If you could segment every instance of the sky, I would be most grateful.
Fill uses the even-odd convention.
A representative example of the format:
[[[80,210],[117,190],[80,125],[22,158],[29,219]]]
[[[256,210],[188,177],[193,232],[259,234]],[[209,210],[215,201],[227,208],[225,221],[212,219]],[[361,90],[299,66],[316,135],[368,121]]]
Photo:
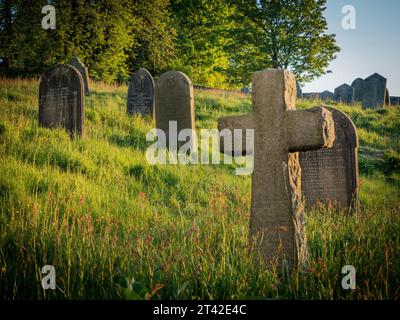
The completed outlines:
[[[335,88],[344,83],[351,84],[353,80],[359,77],[365,78],[376,72],[388,79],[387,87],[391,96],[400,96],[400,0],[328,0],[325,15],[328,25],[328,32],[336,34],[336,41],[341,49],[336,58],[327,69],[333,71],[303,86],[303,92],[320,92],[328,90],[333,92]],[[347,15],[342,13],[342,8],[347,5],[355,7],[356,24],[354,30],[346,30],[342,28],[342,19]]]

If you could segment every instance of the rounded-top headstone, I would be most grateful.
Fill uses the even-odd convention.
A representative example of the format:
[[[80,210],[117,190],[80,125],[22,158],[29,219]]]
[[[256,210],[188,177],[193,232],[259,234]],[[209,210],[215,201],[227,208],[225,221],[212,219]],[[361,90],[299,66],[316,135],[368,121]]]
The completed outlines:
[[[351,85],[354,89],[355,90],[354,95],[354,100],[360,102],[358,101],[362,101],[365,88],[365,83],[364,79],[358,78],[354,80]]]
[[[139,70],[132,74],[128,90],[127,103],[127,113],[131,115],[136,114],[149,115],[154,118],[155,109],[154,92],[155,85],[154,80],[149,71],[143,68],[139,69]]]
[[[70,65],[58,64],[50,68],[40,79],[39,92],[39,124],[44,127],[65,127],[71,134],[75,132],[82,136],[84,127],[84,84],[81,75],[77,69]]]
[[[181,72],[177,71],[169,71],[160,76],[156,84],[155,95],[155,116],[157,129],[163,130],[166,134],[167,140],[169,138],[169,129],[170,123],[176,121],[178,134],[185,129],[190,129],[195,130],[195,120],[194,105],[193,86],[191,81],[188,76]],[[197,146],[193,140],[192,150],[196,150]],[[179,146],[185,143],[179,142],[178,145]],[[167,141],[167,147],[171,144]]]
[[[359,184],[358,175],[358,158],[357,154],[358,146],[358,139],[356,127],[350,118],[343,112],[335,108],[323,106],[331,112],[335,125],[335,140],[332,148],[328,149],[322,149],[315,151],[300,152],[300,162],[302,170],[302,185],[306,206],[310,207],[318,203],[330,203],[342,208],[347,208],[357,204],[358,188]]]
[[[82,77],[84,84],[84,92],[86,96],[90,94],[89,81],[89,75],[87,67],[84,65],[78,57],[72,57],[70,64],[71,65],[77,69],[80,73]]]
[[[354,88],[350,86],[347,84],[343,84],[335,89],[334,92],[334,99],[335,101],[351,105],[352,104],[354,103]]]

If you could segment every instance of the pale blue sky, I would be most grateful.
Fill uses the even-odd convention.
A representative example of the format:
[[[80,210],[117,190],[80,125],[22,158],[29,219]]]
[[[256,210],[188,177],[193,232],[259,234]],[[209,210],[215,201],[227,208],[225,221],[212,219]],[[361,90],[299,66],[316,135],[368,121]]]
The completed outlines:
[[[336,33],[336,41],[342,50],[328,68],[333,72],[323,76],[303,86],[303,92],[320,92],[328,90],[333,92],[334,88],[344,83],[350,84],[357,77],[365,78],[376,72],[387,78],[388,82],[387,86],[391,96],[400,96],[400,0],[328,0],[325,14],[328,23],[329,33]],[[356,10],[356,30],[344,30],[341,25],[343,16],[341,8],[346,5],[353,5]]]

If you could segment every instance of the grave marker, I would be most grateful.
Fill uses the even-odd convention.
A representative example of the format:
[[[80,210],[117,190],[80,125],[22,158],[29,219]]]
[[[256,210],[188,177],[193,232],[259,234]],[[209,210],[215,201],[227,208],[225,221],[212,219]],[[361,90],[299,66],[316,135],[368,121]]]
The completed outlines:
[[[84,84],[84,92],[87,97],[90,93],[89,82],[89,75],[87,67],[84,65],[78,57],[73,57],[70,62],[70,66],[71,65],[77,69],[80,73],[82,77]]]
[[[331,203],[336,205],[340,208],[347,208],[357,203],[358,187],[358,160],[357,156],[358,140],[356,128],[350,118],[344,113],[337,109],[330,107],[323,107],[331,112],[335,125],[335,141],[332,148],[313,151],[300,152],[300,162],[302,173],[302,188],[306,206],[310,207],[319,202],[324,203]]]
[[[193,86],[191,81],[184,73],[176,71],[169,71],[160,76],[160,77],[156,84],[155,93],[155,116],[157,129],[161,129],[166,133],[167,143],[167,147],[170,147],[170,137],[169,130],[171,122],[176,122],[178,135],[181,130],[186,129],[195,130],[195,116],[194,107]],[[195,139],[191,139],[191,150],[197,150],[197,145]],[[186,142],[178,142],[178,148]]]
[[[354,80],[351,85],[354,89],[354,100],[358,102],[362,101],[365,88],[365,83],[364,79],[358,78]]]
[[[82,77],[77,69],[70,65],[57,64],[49,69],[40,79],[39,92],[39,125],[50,128],[57,127],[64,127],[72,134],[75,132],[83,136],[84,122],[84,86]]]
[[[331,113],[323,108],[308,110],[295,110],[296,86],[294,75],[286,70],[272,69],[268,69],[253,73],[252,79],[253,83],[253,114],[241,116],[239,118],[231,117],[219,120],[219,130],[226,128],[245,129],[254,129],[255,134],[254,149],[254,169],[252,179],[252,197],[250,227],[250,240],[256,242],[256,247],[264,258],[269,260],[277,258],[279,264],[286,260],[291,268],[299,264],[304,265],[306,258],[306,241],[303,228],[304,205],[301,193],[301,171],[299,162],[298,151],[313,150],[332,146],[334,141],[334,125]]]
[[[343,84],[335,89],[334,92],[334,100],[342,103],[352,105],[354,102],[354,88],[350,86],[347,84]]]
[[[129,85],[127,99],[127,113],[130,115],[138,113],[145,115],[149,115],[154,118],[155,109],[154,104],[155,104],[154,93],[154,88],[155,86],[153,78],[149,72],[145,69],[142,68],[132,74],[131,79]]]
[[[365,79],[365,88],[363,96],[362,105],[363,109],[367,109],[370,108],[375,109],[383,107],[385,100],[386,87],[387,79],[376,73]]]

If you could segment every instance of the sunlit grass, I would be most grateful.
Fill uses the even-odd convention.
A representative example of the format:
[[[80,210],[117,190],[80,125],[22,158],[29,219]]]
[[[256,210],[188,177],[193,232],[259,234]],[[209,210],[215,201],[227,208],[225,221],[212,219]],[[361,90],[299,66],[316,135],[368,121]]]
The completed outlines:
[[[288,284],[273,267],[256,267],[253,263],[248,241],[251,177],[234,176],[233,166],[192,165],[188,166],[177,165],[150,166],[144,156],[148,144],[144,136],[154,125],[149,118],[127,116],[125,110],[127,87],[96,83],[91,83],[92,95],[86,98],[85,137],[71,139],[63,129],[51,130],[38,127],[38,80],[0,80],[0,293],[5,299],[26,298],[60,298],[205,299],[269,298],[334,299],[395,299],[400,297],[400,219],[398,175],[382,166],[391,163],[383,159],[363,165],[371,171],[361,171],[360,211],[355,213],[341,212],[322,207],[306,213],[306,227],[310,257],[307,275],[293,273]],[[341,105],[336,106],[348,113],[359,128],[360,142],[363,147],[392,150],[395,158],[399,151],[399,109],[391,108],[384,114]],[[242,94],[195,90],[196,128],[215,128],[218,117],[229,114],[243,114],[251,111],[251,98]],[[43,291],[40,282],[40,268],[47,264],[56,266],[58,290]],[[357,272],[357,290],[347,292],[340,287],[341,269],[344,264],[355,265]],[[309,107],[320,103],[300,100],[299,107]]]

